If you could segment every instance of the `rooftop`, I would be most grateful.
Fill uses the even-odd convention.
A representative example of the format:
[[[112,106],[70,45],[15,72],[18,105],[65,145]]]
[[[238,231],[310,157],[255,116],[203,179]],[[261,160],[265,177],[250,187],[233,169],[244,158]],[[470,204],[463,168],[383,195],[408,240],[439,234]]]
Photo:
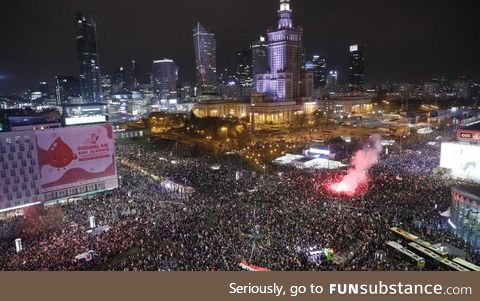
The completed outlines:
[[[475,202],[480,203],[480,186],[479,186],[461,184],[452,187],[452,191],[453,191],[462,195],[470,200]]]
[[[461,129],[465,130],[480,131],[480,122],[476,123],[472,125],[464,127]]]

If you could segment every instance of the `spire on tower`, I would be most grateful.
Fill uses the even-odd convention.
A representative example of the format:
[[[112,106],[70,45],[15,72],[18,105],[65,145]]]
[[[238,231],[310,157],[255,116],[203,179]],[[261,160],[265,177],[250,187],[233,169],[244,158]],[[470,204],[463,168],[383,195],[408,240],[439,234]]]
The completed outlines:
[[[290,0],[280,0],[280,10],[278,11],[291,11],[290,8]]]
[[[280,8],[278,12],[279,16],[278,28],[280,29],[285,28],[292,28],[293,26],[292,15],[292,11],[290,7],[290,0],[280,0]]]

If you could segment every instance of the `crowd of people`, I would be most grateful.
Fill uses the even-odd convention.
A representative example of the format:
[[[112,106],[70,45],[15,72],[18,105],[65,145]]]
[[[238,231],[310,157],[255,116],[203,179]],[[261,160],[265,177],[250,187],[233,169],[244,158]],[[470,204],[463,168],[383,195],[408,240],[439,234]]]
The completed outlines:
[[[469,261],[480,263],[479,252],[454,236],[440,213],[447,210],[451,201],[450,188],[455,181],[432,173],[439,164],[439,146],[428,145],[425,137],[413,135],[402,141],[402,147],[392,147],[388,155],[384,153],[379,161],[369,172],[370,179],[365,193],[350,197],[335,195],[326,187],[344,171],[316,171],[269,165],[266,173],[255,172],[237,155],[219,155],[180,153],[177,145],[165,147],[146,139],[118,142],[116,147],[120,185],[118,189],[60,205],[62,215],[53,229],[34,235],[23,232],[17,233],[22,237],[23,251],[16,253],[13,241],[17,236],[6,236],[0,246],[0,270],[98,270],[185,271],[240,270],[239,262],[244,261],[276,271],[289,270],[407,270],[416,267],[388,258],[380,261],[375,255],[377,251],[386,249],[385,242],[394,239],[389,232],[389,227],[398,226],[435,243],[449,243],[467,251]],[[303,250],[330,248],[336,253],[335,261],[319,265],[303,260]],[[150,173],[195,189],[186,197],[172,192],[157,179],[144,173],[145,169]],[[108,225],[111,229],[103,234],[89,231],[89,219],[93,215],[97,225]],[[29,216],[2,222],[0,227],[11,229]],[[341,148],[344,156],[352,156],[357,144]],[[91,251],[94,255],[91,260],[75,259],[77,255]]]

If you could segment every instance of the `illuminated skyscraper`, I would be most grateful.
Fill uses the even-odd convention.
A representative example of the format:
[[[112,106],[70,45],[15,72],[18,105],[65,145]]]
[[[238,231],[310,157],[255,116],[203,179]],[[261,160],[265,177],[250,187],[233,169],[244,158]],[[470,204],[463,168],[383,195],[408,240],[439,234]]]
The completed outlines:
[[[167,59],[153,61],[152,73],[152,77],[154,89],[154,93],[161,99],[173,99],[177,98],[177,89],[178,73],[178,69],[173,60]]]
[[[218,84],[216,60],[216,42],[215,35],[207,30],[198,22],[193,31],[193,39],[195,51],[196,72],[197,84],[203,94],[213,94],[217,93]]]
[[[61,75],[56,77],[56,95],[57,105],[62,105],[70,103],[71,98],[80,97],[80,91],[79,80],[72,76],[63,76]]]
[[[278,101],[288,101],[297,100],[306,97],[311,97],[313,90],[313,74],[311,73],[302,71],[302,52],[302,37],[303,31],[293,27],[292,12],[290,5],[290,0],[280,0],[280,8],[278,12],[278,29],[275,31],[268,32],[268,49],[269,73],[263,74],[257,76],[257,91],[268,95]]]
[[[252,50],[243,50],[237,52],[236,55],[237,57],[236,74],[235,74],[239,84],[243,87],[252,87]]]
[[[338,78],[338,72],[334,70],[330,70],[332,71],[329,71],[327,76],[326,85],[328,89],[328,91],[333,92],[335,92],[337,88]]]
[[[126,75],[125,71],[123,67],[119,67],[119,68],[115,70],[113,75],[112,88],[113,93],[118,93],[126,88]]]
[[[110,75],[104,75],[106,74],[100,76],[101,83],[102,91],[104,97],[106,97],[111,94],[112,90],[112,79]]]
[[[37,87],[37,92],[38,90],[41,94],[42,98],[48,97],[49,95],[49,86],[47,82],[42,82],[44,81],[40,82],[39,83]]]
[[[82,98],[84,103],[97,103],[102,102],[102,96],[99,61],[97,49],[96,32],[96,27],[93,18],[87,18],[80,13],[75,14],[75,24],[77,45],[80,65],[80,86]]]
[[[256,77],[260,74],[264,74],[268,72],[268,46],[266,42],[265,37],[261,36],[259,40],[251,45],[252,57],[252,72],[253,86],[256,87]]]
[[[312,63],[313,69],[310,71],[313,72],[313,78],[314,88],[322,88],[326,86],[327,72],[327,66],[326,59],[317,55],[313,55]]]
[[[30,100],[40,102],[48,98],[49,94],[49,87],[47,82],[39,82],[37,86],[31,91]]]
[[[351,45],[350,48],[350,55],[349,78],[349,85],[350,89],[354,92],[359,92],[363,91],[364,87],[365,79],[365,60],[366,50],[365,46],[359,45]]]
[[[132,90],[137,90],[139,85],[138,74],[138,69],[137,64],[135,60],[131,60],[127,71],[127,84],[129,89]]]

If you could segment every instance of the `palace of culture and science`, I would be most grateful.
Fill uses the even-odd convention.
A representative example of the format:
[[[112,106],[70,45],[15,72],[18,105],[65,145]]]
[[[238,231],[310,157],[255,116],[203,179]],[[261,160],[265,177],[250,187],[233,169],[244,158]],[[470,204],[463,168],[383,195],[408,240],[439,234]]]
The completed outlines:
[[[266,94],[275,101],[292,101],[301,102],[306,98],[311,98],[313,91],[313,73],[306,72],[302,71],[303,62],[302,55],[303,51],[302,44],[302,30],[293,26],[292,11],[290,5],[290,0],[280,0],[280,8],[278,12],[278,30],[268,32],[268,51],[269,73],[263,74],[257,76],[257,92]]]

